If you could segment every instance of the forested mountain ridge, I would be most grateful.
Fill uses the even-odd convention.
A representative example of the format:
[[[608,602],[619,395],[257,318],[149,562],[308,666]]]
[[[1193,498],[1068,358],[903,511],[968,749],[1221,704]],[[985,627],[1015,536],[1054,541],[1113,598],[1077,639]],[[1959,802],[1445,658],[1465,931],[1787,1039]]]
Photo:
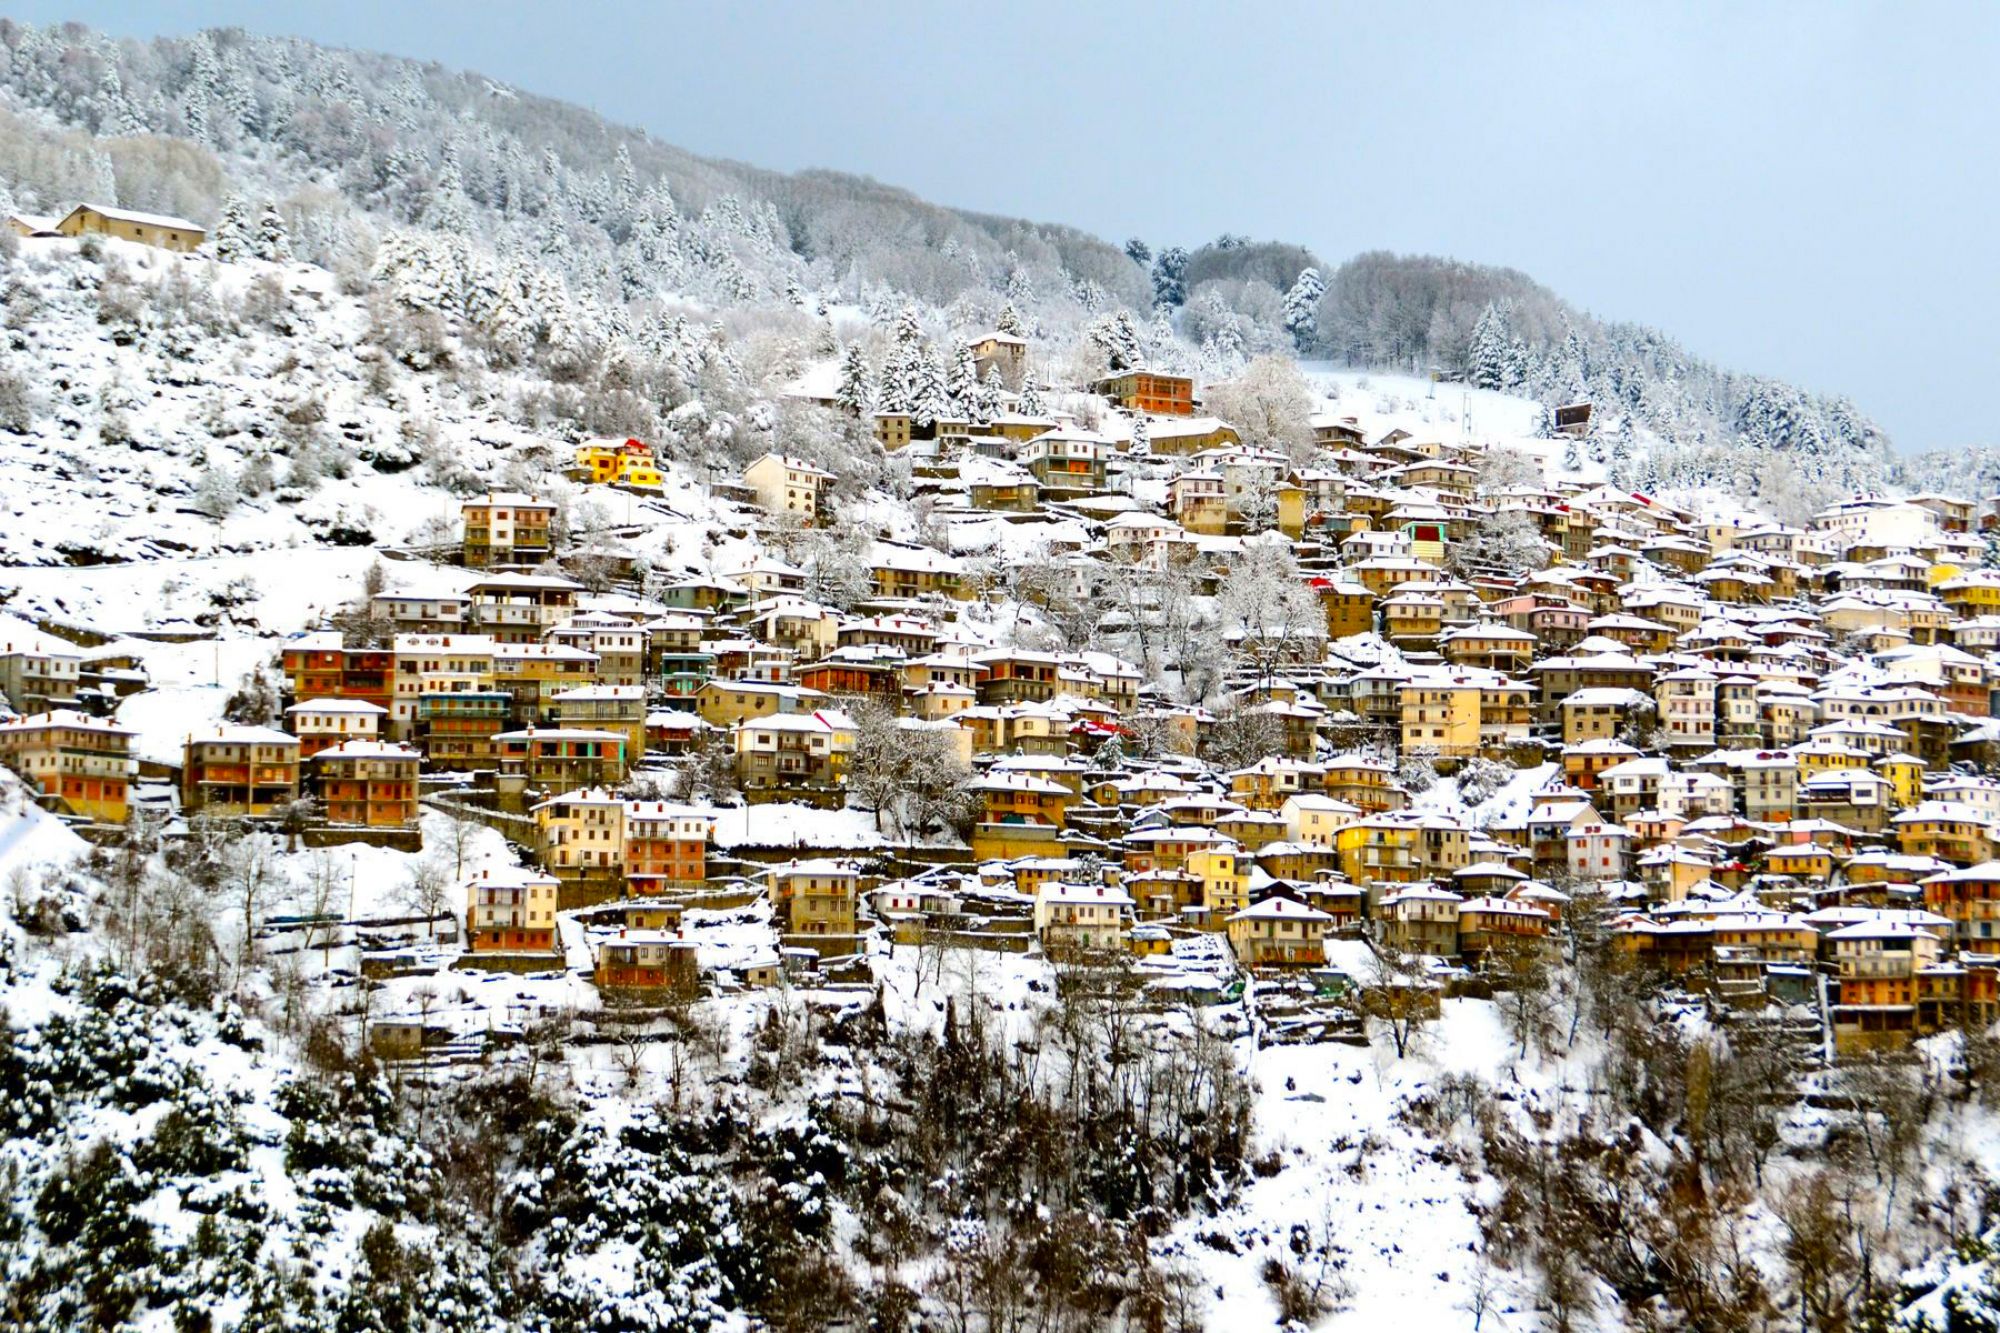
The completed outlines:
[[[1642,440],[1626,480],[1641,487],[1714,485],[1763,494],[1804,486],[1818,495],[1894,481],[1886,437],[1848,401],[1717,367],[1644,326],[1597,321],[1515,270],[1371,251],[1332,267],[1302,247],[1226,235],[1192,250],[1135,239],[1120,249],[1074,228],[937,207],[901,189],[829,170],[784,174],[698,156],[574,106],[434,64],[225,29],[143,42],[113,39],[78,25],[42,27],[0,21],[0,207],[50,211],[87,197],[214,221],[233,192],[280,200],[301,258],[355,272],[371,266],[384,227],[469,239],[506,262],[541,268],[565,285],[594,338],[639,337],[665,313],[757,324],[750,314],[859,306],[879,328],[910,303],[940,332],[990,325],[1009,304],[1037,338],[1088,368],[1113,340],[1086,336],[1120,311],[1131,311],[1146,356],[1216,380],[1270,350],[1440,376],[1527,393],[1550,405],[1587,397],[1598,403],[1603,458]]]

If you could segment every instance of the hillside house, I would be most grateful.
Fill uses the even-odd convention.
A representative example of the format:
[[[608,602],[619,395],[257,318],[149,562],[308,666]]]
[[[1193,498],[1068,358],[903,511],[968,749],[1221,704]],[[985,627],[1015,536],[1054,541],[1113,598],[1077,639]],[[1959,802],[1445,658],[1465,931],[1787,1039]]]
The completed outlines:
[[[785,932],[797,936],[852,937],[856,934],[859,872],[844,862],[830,859],[795,860],[767,871],[767,886]]]
[[[555,877],[519,867],[499,866],[482,869],[465,881],[467,948],[474,953],[555,953],[558,948],[556,926],[558,887]]]
[[[668,931],[620,929],[617,935],[598,941],[592,979],[600,990],[612,992],[665,993],[689,999],[699,990],[699,944]]]
[[[136,767],[130,753],[133,733],[110,722],[86,716],[71,709],[58,709],[0,721],[0,761],[11,767],[39,791],[44,803],[56,811],[72,814],[97,823],[123,824],[129,809],[129,786]]]
[[[802,460],[768,452],[746,467],[742,475],[743,484],[756,495],[759,507],[774,515],[781,516],[807,527],[823,523],[829,515],[830,493],[835,480],[833,475]]]
[[[997,372],[1005,386],[1011,389],[1020,389],[1027,371],[1029,346],[1027,338],[995,329],[977,334],[967,339],[977,376],[983,381],[991,373]]]
[[[84,203],[78,205],[54,225],[57,234],[68,237],[101,236],[139,243],[180,253],[193,253],[206,239],[206,228],[187,219],[108,206]]]
[[[300,783],[301,741],[285,732],[267,727],[225,724],[188,736],[185,742],[182,773],[183,811],[224,816],[269,816],[299,798]]]
[[[808,713],[779,713],[743,720],[734,728],[734,744],[739,782],[748,790],[828,788],[843,782],[856,734],[853,719],[840,709],[821,708]]]
[[[624,763],[628,769],[644,755],[647,747],[646,694],[643,685],[635,684],[599,684],[575,687],[551,695],[548,700],[554,723],[558,729],[613,731],[622,735]]]
[[[1157,415],[1192,416],[1195,410],[1192,377],[1140,369],[1132,369],[1113,373],[1093,382],[1092,389],[1120,408]]]
[[[462,556],[466,567],[482,569],[515,564],[539,564],[553,555],[552,528],[555,506],[534,496],[511,492],[490,492],[483,496],[465,501],[461,507],[463,526]]]
[[[415,829],[419,818],[418,785],[422,754],[408,746],[386,742],[355,739],[319,751],[312,760],[316,786],[328,824],[394,829]]]
[[[1036,895],[1033,916],[1034,928],[1044,950],[1049,953],[1112,951],[1125,948],[1135,909],[1133,898],[1125,890],[1101,884],[1053,882],[1042,885]]]
[[[35,631],[26,623],[8,618],[0,631],[0,696],[19,713],[31,714],[75,707],[80,687],[83,654],[72,645]]]
[[[625,732],[594,728],[531,727],[520,730],[496,733],[492,739],[496,750],[498,770],[502,775],[519,776],[543,790],[566,791],[582,787],[611,786],[621,781],[630,764],[626,752],[629,737]]]
[[[660,490],[665,482],[655,460],[651,446],[636,439],[628,438],[623,440],[597,439],[587,441],[577,447],[571,470],[573,478],[592,484],[618,485],[652,491]]]
[[[298,744],[300,761],[309,761],[321,751],[351,739],[372,741],[380,738],[382,723],[388,712],[380,706],[358,699],[308,698],[292,705],[286,709],[287,723]]]
[[[1238,962],[1246,968],[1293,968],[1325,966],[1325,936],[1334,923],[1333,915],[1283,897],[1271,897],[1227,917],[1226,934]]]

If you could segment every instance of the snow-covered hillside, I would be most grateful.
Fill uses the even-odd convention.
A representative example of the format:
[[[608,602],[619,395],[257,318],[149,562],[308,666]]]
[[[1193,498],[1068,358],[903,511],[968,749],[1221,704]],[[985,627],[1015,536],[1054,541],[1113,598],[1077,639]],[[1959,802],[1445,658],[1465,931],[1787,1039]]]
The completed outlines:
[[[1882,474],[1880,434],[1845,403],[1711,367],[1645,330],[1597,325],[1512,273],[1369,255],[1324,275],[1311,255],[1226,237],[1190,253],[938,209],[864,181],[783,177],[701,159],[470,74],[232,31],[145,45],[0,21],[0,208],[56,210],[92,190],[217,224],[200,252],[0,231],[0,643],[58,638],[94,681],[84,704],[129,731],[144,818],[65,825],[0,770],[0,1324],[36,1329],[707,1333],[711,1330],[1458,1329],[1606,1333],[1851,1327],[1847,1268],[1866,1273],[1870,1328],[1990,1327],[2000,1204],[1994,1042],[1935,1035],[1898,1060],[1832,1063],[1823,1001],[1746,1006],[1630,968],[1605,941],[1613,889],[1545,927],[1560,945],[1473,969],[1340,930],[1308,970],[1242,967],[1215,904],[1197,929],[1169,893],[1131,955],[1071,957],[1022,885],[1055,872],[1118,889],[1129,834],[1228,816],[1277,845],[1272,802],[1237,806],[1236,776],[1296,746],[1311,761],[1392,759],[1408,829],[1450,830],[1468,857],[1536,855],[1497,839],[1572,775],[1527,723],[1528,687],[1450,657],[1440,634],[1576,580],[1584,547],[1608,548],[1572,636],[1620,678],[1699,641],[1772,662],[1784,697],[1894,682],[1860,652],[1840,663],[1799,609],[1711,598],[1704,519],[1760,528]],[[551,789],[427,769],[390,832],[316,824],[307,798],[250,821],[186,813],[176,775],[191,734],[280,718],[272,664],[298,634],[330,628],[361,653],[394,641],[366,593],[458,594],[489,577],[460,563],[462,501],[498,489],[548,500],[579,623],[611,610],[760,682],[805,668],[945,665],[909,699],[984,706],[977,779],[1089,808],[1048,856],[973,858],[983,797],[949,714],[902,718],[837,674],[789,720],[850,733],[846,772],[810,790],[744,793],[739,726],[690,723],[687,695],[640,689],[641,726],[672,732],[614,795],[705,823],[707,868],[670,901],[564,906],[538,953],[482,959],[468,924],[480,874],[549,868]],[[1443,662],[1508,692],[1500,740],[1455,770],[1360,703],[1371,667],[1397,691]],[[1106,480],[1033,505],[971,503],[974,478],[1031,478],[1016,440],[883,449],[870,406],[1066,436]],[[1184,373],[1232,418],[1245,449],[1195,460],[1137,441],[1170,421],[1107,406],[1098,376],[1142,363]],[[914,926],[874,906],[845,932],[794,932],[768,872],[790,859],[833,859],[874,891],[950,901]],[[743,501],[743,467],[771,454],[829,474],[831,520],[811,527]],[[693,954],[699,993],[597,982],[607,945],[643,938]],[[565,479],[582,441],[646,441],[665,483],[650,492]],[[971,688],[987,646],[1010,649],[1050,683],[992,705]],[[1016,376],[974,376],[968,338],[994,328],[1032,349]],[[1673,584],[1689,631],[1604,612]],[[1478,479],[1472,495],[1441,493],[1394,432]],[[1292,889],[1240,852],[1231,903]],[[1396,640],[1381,602],[1432,605],[1437,626]],[[721,615],[667,599],[694,580],[732,580]],[[959,580],[908,597],[875,584],[888,565]],[[1557,438],[1550,407],[1589,396],[1599,429]],[[1686,508],[1659,528],[1628,526],[1635,489]],[[1923,580],[1891,559],[1852,574],[1898,592]],[[935,818],[901,819],[922,779],[948,786]],[[1285,537],[1277,505],[1312,485],[1314,516]],[[1377,455],[1318,448],[1313,429],[1347,427]],[[1328,597],[1365,603],[1330,646]],[[1430,527],[1456,532],[1450,553],[1414,554]],[[761,616],[809,622],[803,653]]]
[[[960,330],[989,325],[1010,305],[1068,373],[1101,361],[1104,324],[1121,316],[1140,325],[1154,363],[1224,379],[1257,355],[1300,352],[1352,364],[1440,371],[1450,380],[1519,392],[1546,405],[1593,398],[1606,425],[1671,442],[1626,485],[1719,485],[1780,502],[1879,485],[1892,474],[1884,435],[1846,400],[1710,364],[1652,328],[1601,322],[1517,272],[1442,258],[1369,252],[1335,265],[1301,247],[1225,234],[1203,245],[1134,238],[1121,248],[1071,228],[941,208],[875,182],[819,170],[794,177],[697,157],[636,131],[472,72],[231,29],[137,43],[82,28],[9,24],[0,35],[0,207],[61,213],[83,196],[216,224],[275,204],[301,254],[347,276],[365,270],[396,227],[443,239],[471,237],[597,315],[566,322],[539,297],[523,304],[572,333],[593,334],[668,305],[699,321],[754,326],[795,310],[861,309],[878,325],[911,304]]]

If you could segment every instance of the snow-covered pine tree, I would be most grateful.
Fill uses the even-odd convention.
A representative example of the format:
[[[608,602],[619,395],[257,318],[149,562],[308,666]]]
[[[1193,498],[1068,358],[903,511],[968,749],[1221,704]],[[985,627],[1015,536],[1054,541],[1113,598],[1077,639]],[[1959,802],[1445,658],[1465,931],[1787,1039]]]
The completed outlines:
[[[232,195],[226,199],[210,236],[210,243],[216,258],[224,262],[233,262],[248,257],[255,252],[247,205],[240,196]]]
[[[836,403],[843,410],[857,417],[868,411],[874,397],[869,369],[859,343],[849,343],[842,355],[840,378],[836,393]]]
[[[1014,305],[1010,302],[1003,303],[997,318],[995,327],[997,331],[1014,337],[1025,337],[1024,327]]]
[[[920,366],[923,356],[920,344],[898,344],[889,351],[878,386],[875,405],[879,412],[907,414],[914,411],[921,375]]]
[[[975,394],[973,418],[974,424],[985,425],[995,420],[1000,413],[1002,398],[1005,388],[997,366],[989,366],[986,376],[981,380]]]
[[[1325,291],[1325,283],[1316,268],[1306,267],[1285,295],[1283,306],[1284,325],[1293,338],[1295,349],[1302,355],[1309,354],[1316,347],[1318,332],[1318,308]]]
[[[1033,379],[1024,382],[1018,404],[1018,409],[1021,415],[1032,418],[1046,418],[1048,414],[1046,406]]]
[[[429,200],[421,215],[421,221],[431,229],[461,235],[471,232],[471,209],[464,193],[462,176],[457,150],[452,144],[446,144]]]
[[[1149,418],[1142,412],[1135,412],[1132,417],[1131,426],[1131,449],[1134,454],[1142,456],[1151,454]]]
[[[1035,303],[1035,292],[1032,280],[1026,268],[1016,263],[1007,276],[1005,293],[1008,305],[1020,308],[1032,308]]]
[[[619,207],[629,212],[636,210],[640,197],[640,187],[636,170],[627,145],[620,142],[614,160],[615,181],[614,197]]]
[[[1498,303],[1488,302],[1475,324],[1467,348],[1467,378],[1474,387],[1491,390],[1506,387],[1511,344]]]
[[[1589,358],[1584,342],[1573,325],[1566,332],[1556,357],[1556,391],[1569,403],[1587,397],[1590,372]]]
[[[1622,421],[1611,433],[1606,460],[1611,483],[1620,487],[1631,487],[1634,483],[1633,441]]]
[[[254,247],[257,257],[272,262],[290,262],[294,256],[286,223],[274,204],[267,203],[259,216],[254,237]]]
[[[259,129],[259,109],[255,94],[255,77],[240,51],[233,51],[222,63],[218,78],[216,107],[225,120],[225,126],[229,139],[255,137]]]
[[[189,137],[201,143],[212,145],[216,143],[216,103],[220,97],[221,66],[211,38],[205,33],[198,33],[190,41],[192,53],[188,79],[182,91],[183,117]]]
[[[1187,299],[1185,277],[1189,256],[1185,249],[1174,245],[1156,253],[1151,276],[1155,303],[1164,306],[1183,306]]]
[[[963,340],[955,340],[955,345],[946,369],[945,390],[950,406],[950,414],[956,417],[969,418],[973,415],[978,388],[977,370],[970,348]]]
[[[918,352],[914,363],[915,379],[911,410],[913,422],[918,428],[929,429],[938,421],[954,415],[954,405],[947,386],[947,372],[939,356]]]
[[[1115,372],[1137,367],[1142,361],[1140,336],[1129,312],[1122,309],[1093,323],[1089,328],[1086,335],[1090,342],[1104,354],[1109,369]]]
[[[1147,332],[1146,356],[1148,364],[1156,369],[1167,370],[1177,369],[1181,359],[1178,345],[1168,311],[1163,307],[1156,307]]]

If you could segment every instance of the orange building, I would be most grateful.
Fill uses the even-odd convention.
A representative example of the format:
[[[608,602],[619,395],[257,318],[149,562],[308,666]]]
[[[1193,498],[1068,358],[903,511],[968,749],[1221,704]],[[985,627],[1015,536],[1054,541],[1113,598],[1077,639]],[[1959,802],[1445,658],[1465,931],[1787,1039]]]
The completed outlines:
[[[666,931],[620,930],[615,938],[606,939],[598,945],[593,981],[601,989],[657,990],[692,996],[699,984],[697,944]]]
[[[300,760],[309,760],[320,751],[351,739],[376,740],[380,735],[385,709],[361,699],[316,698],[304,698],[286,710],[288,725],[298,741]]]
[[[191,813],[202,811],[226,815],[267,815],[298,798],[300,774],[300,740],[284,732],[258,726],[221,725],[204,734],[188,736],[184,748],[183,777],[183,808]]]
[[[689,807],[654,801],[630,801],[624,805],[624,860],[629,892],[640,896],[670,884],[698,884],[706,878],[705,855],[714,817]]]
[[[128,813],[129,784],[134,766],[130,753],[131,731],[72,710],[59,709],[0,723],[0,757],[38,787],[45,798],[58,808],[100,822],[123,823]]]
[[[1123,409],[1168,415],[1188,416],[1194,413],[1193,381],[1191,377],[1144,370],[1129,370],[1107,376],[1095,382],[1092,388]]]
[[[319,752],[314,759],[318,790],[328,823],[383,828],[414,828],[419,820],[418,783],[421,755],[411,747],[392,743],[352,740]]]
[[[557,946],[556,918],[558,885],[554,877],[516,866],[487,867],[467,881],[467,945],[472,952],[554,952]]]
[[[359,699],[389,711],[393,693],[394,653],[388,648],[346,648],[338,631],[310,633],[288,643],[281,652],[281,666],[295,700]]]

